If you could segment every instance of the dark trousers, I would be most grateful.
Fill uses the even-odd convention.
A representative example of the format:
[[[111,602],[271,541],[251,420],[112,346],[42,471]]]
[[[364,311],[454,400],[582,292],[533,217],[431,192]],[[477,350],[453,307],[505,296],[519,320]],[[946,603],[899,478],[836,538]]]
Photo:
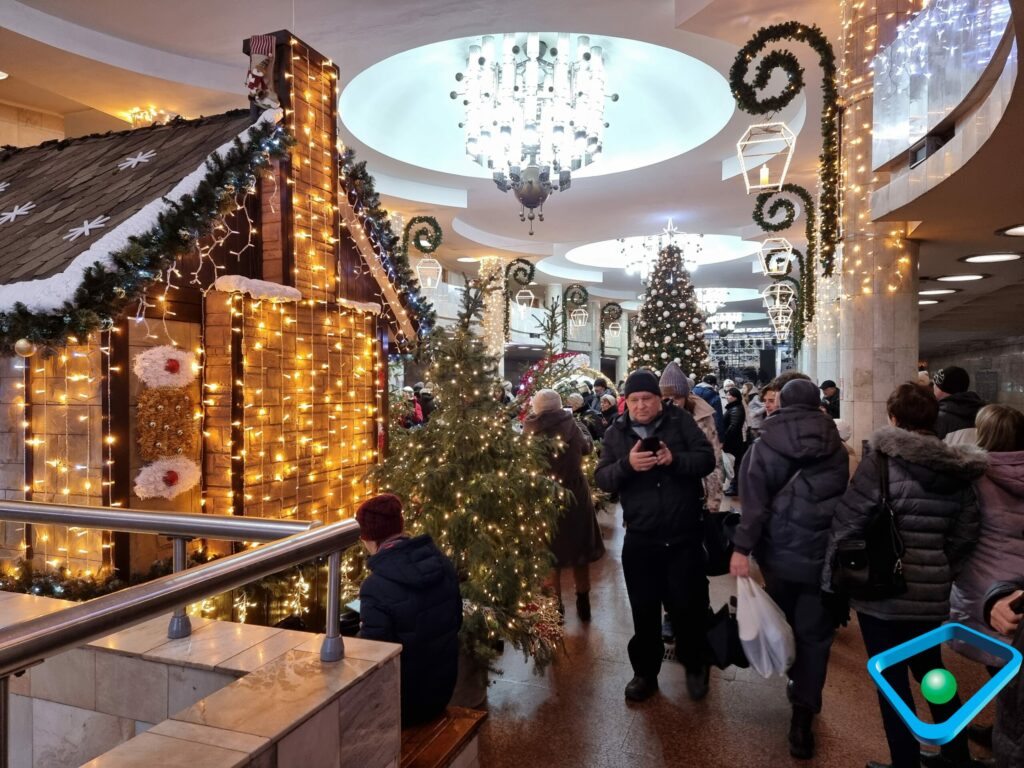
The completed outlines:
[[[938,627],[940,623],[929,621],[888,621],[858,612],[858,620],[868,655],[873,656]],[[879,692],[881,712],[893,768],[919,768],[920,745],[904,724],[895,710]],[[912,711],[916,711],[907,673],[908,669],[918,683],[933,669],[943,668],[940,646],[934,646],[902,663],[892,666],[882,674]],[[970,756],[965,732],[941,748],[941,753],[954,762],[965,762]],[[929,704],[933,722],[942,722],[950,718],[961,705],[957,694],[951,701],[941,705]]]
[[[706,647],[707,620],[710,609],[708,580],[705,574],[704,549],[701,541],[669,545],[627,531],[622,550],[622,565],[633,618],[634,634],[627,647],[635,675],[655,679],[660,671],[665,649],[661,634],[663,604],[675,630],[677,659],[690,671],[698,672],[706,665],[707,652]]]
[[[788,672],[789,681],[788,695],[791,703],[805,707],[817,713],[821,710],[822,692],[826,679],[829,656],[835,633],[830,619],[822,603],[820,590],[817,586],[802,584],[773,577],[768,571],[763,570],[767,592],[785,614],[794,634],[796,647],[795,661]]]

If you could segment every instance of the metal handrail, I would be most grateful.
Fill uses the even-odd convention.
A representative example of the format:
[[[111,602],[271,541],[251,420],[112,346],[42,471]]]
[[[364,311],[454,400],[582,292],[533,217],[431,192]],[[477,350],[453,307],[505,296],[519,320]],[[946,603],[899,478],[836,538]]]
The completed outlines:
[[[5,678],[57,654],[158,616],[183,603],[189,603],[236,588],[289,567],[329,554],[328,626],[320,657],[328,662],[343,657],[343,642],[340,635],[340,552],[357,542],[360,526],[353,520],[346,520],[293,535],[271,543],[87,601],[53,613],[27,620],[0,630],[0,678]]]
[[[320,521],[286,520],[246,517],[242,516],[146,511],[115,507],[84,507],[25,501],[0,501],[0,521],[34,524],[74,526],[132,533],[143,533],[190,538],[208,538],[238,541],[271,541],[305,531],[320,525]]]

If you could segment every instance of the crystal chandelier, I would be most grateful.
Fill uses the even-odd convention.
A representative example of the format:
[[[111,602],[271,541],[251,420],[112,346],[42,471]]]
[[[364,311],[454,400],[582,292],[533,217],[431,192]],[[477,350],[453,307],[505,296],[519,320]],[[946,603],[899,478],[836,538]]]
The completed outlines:
[[[455,75],[463,90],[450,92],[453,99],[461,97],[465,112],[461,126],[465,133],[467,154],[478,164],[493,171],[493,178],[500,191],[513,191],[521,206],[520,221],[529,221],[531,236],[535,217],[543,222],[543,204],[551,192],[570,188],[571,172],[589,164],[601,155],[606,101],[604,55],[601,46],[591,46],[589,36],[576,35],[574,48],[569,33],[559,33],[553,46],[538,33],[488,35],[469,49],[465,71]],[[612,93],[609,97],[614,102],[619,97]]]
[[[713,315],[722,306],[726,303],[728,296],[728,289],[716,287],[696,288],[697,302],[703,312],[707,315]]]
[[[720,313],[709,317],[707,321],[710,329],[716,332],[719,336],[723,338],[734,331],[738,323],[742,322],[742,314],[738,313]]]
[[[677,229],[669,217],[666,227],[657,235],[625,238],[618,239],[623,267],[628,275],[639,275],[645,284],[658,261],[662,249],[669,245],[675,245],[681,249],[685,269],[692,274],[700,265],[699,256],[703,249],[702,236],[684,233]]]

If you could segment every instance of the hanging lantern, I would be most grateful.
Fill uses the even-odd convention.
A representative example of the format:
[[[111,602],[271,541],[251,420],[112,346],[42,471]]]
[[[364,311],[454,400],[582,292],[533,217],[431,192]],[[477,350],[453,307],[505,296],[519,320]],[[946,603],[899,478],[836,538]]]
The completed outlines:
[[[743,174],[747,193],[766,191],[781,191],[786,177],[795,148],[796,136],[784,122],[772,122],[752,125],[745,132],[737,144],[737,155]]]
[[[569,314],[570,323],[573,327],[580,328],[586,325],[589,319],[589,315],[587,310],[583,308],[577,308]]]
[[[774,306],[768,308],[768,314],[775,336],[778,341],[784,341],[788,336],[790,331],[793,315],[793,307],[786,305],[784,306]]]
[[[441,264],[435,258],[426,258],[419,261],[416,268],[417,277],[421,285],[424,289],[429,291],[435,289],[439,286],[443,272]]]
[[[772,237],[767,239],[762,243],[759,253],[759,258],[762,271],[765,276],[776,278],[783,277],[789,272],[791,262],[793,258],[793,245],[784,237]]]
[[[621,323],[617,321],[610,322],[606,329],[606,337],[610,339],[619,339],[621,335],[622,327]]]
[[[761,295],[764,301],[765,307],[770,310],[774,307],[778,307],[782,306],[789,307],[796,297],[796,289],[792,284],[786,281],[780,281],[772,284],[763,289]]]
[[[535,294],[531,291],[527,289],[522,289],[516,293],[514,298],[517,306],[521,311],[525,312],[526,309],[532,308],[535,300]]]

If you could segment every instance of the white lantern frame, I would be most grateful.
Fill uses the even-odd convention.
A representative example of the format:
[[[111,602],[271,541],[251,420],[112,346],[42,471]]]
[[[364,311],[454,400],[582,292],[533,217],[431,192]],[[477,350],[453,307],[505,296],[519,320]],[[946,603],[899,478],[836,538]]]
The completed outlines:
[[[793,245],[785,237],[769,237],[761,245],[758,256],[762,271],[765,276],[777,278],[787,276],[793,257]]]
[[[762,290],[761,294],[765,307],[770,310],[774,307],[789,307],[796,298],[796,290],[794,286],[788,282],[784,281],[779,281],[773,283]]]
[[[429,257],[420,260],[416,267],[416,272],[417,278],[420,284],[425,290],[430,291],[436,290],[440,285],[443,274],[443,267],[436,259]]]
[[[743,175],[747,193],[767,191],[781,191],[786,179],[792,158],[795,152],[796,136],[784,122],[778,121],[750,125],[737,143],[737,156]],[[782,169],[776,181],[771,181],[771,167],[780,164],[777,158],[781,155]],[[757,179],[752,178],[753,173],[757,173]]]
[[[605,333],[607,338],[612,339],[618,339],[621,337],[622,329],[622,324],[618,321],[613,321],[607,325]]]
[[[790,332],[794,311],[792,307],[788,305],[779,305],[768,308],[768,315],[777,340],[782,341],[786,339]]]
[[[534,293],[528,289],[525,288],[520,290],[515,294],[514,301],[518,309],[522,312],[524,312],[528,309],[532,308],[536,297]]]
[[[576,308],[569,315],[570,326],[577,328],[580,328],[585,326],[589,320],[589,314],[587,310],[583,308]]]

